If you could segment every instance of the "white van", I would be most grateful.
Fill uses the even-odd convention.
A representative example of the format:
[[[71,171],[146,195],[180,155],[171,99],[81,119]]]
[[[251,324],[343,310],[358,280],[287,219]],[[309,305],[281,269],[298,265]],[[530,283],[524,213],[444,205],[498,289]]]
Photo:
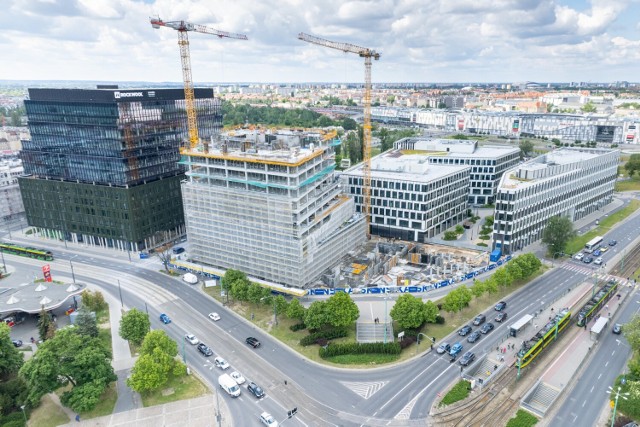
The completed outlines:
[[[231,376],[227,374],[219,375],[219,384],[222,389],[228,394],[233,397],[237,397],[241,395],[241,390],[237,383]]]

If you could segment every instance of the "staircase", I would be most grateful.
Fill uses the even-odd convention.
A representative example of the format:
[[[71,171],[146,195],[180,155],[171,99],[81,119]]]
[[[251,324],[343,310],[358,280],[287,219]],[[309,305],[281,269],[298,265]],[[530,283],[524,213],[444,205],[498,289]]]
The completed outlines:
[[[560,393],[561,390],[542,382],[541,381],[534,391],[522,403],[526,408],[544,418],[545,413],[551,406]]]
[[[394,335],[391,322],[386,324],[382,323],[362,322],[357,322],[357,334],[356,339],[358,343],[377,342],[385,342],[385,325],[386,327],[386,342],[394,342]]]

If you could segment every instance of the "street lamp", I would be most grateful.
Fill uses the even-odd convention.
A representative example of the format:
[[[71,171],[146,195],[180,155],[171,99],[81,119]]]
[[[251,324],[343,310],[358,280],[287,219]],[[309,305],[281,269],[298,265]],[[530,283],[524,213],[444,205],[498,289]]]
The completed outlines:
[[[384,331],[384,344],[388,343],[387,342],[387,317],[388,313],[387,310],[387,306],[388,296],[385,295],[384,300],[384,310],[385,314]]]
[[[629,396],[629,393],[620,393],[621,387],[618,386],[616,391],[615,391],[615,400],[613,414],[612,413],[611,427],[613,427],[614,426],[615,418],[617,407],[619,397],[621,397],[625,400],[628,400],[627,396]],[[614,391],[611,386],[608,386],[608,390],[606,391],[610,396]]]
[[[73,258],[77,257],[77,255],[75,255],[69,259],[71,270],[72,278],[74,286],[76,283],[74,271],[72,261]]]
[[[276,304],[276,300],[275,298],[271,298],[273,299],[273,305],[274,319],[274,323],[277,327],[278,323],[277,318]],[[262,301],[270,297],[263,297],[259,300]]]

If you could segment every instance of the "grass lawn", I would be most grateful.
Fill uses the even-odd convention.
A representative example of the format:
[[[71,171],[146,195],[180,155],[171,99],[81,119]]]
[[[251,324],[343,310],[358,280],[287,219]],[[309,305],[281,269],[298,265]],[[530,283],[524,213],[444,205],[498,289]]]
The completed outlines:
[[[470,391],[470,385],[468,381],[461,380],[444,396],[439,406],[446,406],[465,399],[469,395]]]
[[[640,176],[637,175],[627,180],[621,181],[617,181],[615,185],[614,190],[619,192],[628,191],[636,191],[640,190]]]
[[[49,396],[46,395],[42,398],[40,406],[31,411],[27,425],[34,427],[53,427],[68,423],[71,421],[61,408],[51,400]]]
[[[186,375],[179,377],[171,375],[167,383],[161,388],[152,392],[141,394],[143,405],[145,407],[168,403],[181,400],[194,398],[208,393],[207,387],[194,375]],[[172,388],[174,392],[163,396],[163,392]]]
[[[507,427],[524,427],[533,426],[539,422],[538,418],[526,411],[522,410],[518,410],[515,417],[510,419],[508,423],[507,422]]]
[[[99,402],[93,410],[81,413],[81,419],[87,419],[99,417],[112,414],[114,408],[116,403],[117,398],[116,383],[112,382],[105,390],[102,395]]]
[[[587,242],[596,236],[601,236],[610,231],[613,227],[636,211],[640,206],[640,200],[633,199],[628,206],[601,220],[599,225],[595,229],[573,239],[568,243],[565,252],[572,254],[574,254],[582,250]]]
[[[399,360],[399,355],[363,354],[359,354],[355,355],[344,355],[336,356],[324,360],[339,365],[353,365],[370,366],[390,363]]]

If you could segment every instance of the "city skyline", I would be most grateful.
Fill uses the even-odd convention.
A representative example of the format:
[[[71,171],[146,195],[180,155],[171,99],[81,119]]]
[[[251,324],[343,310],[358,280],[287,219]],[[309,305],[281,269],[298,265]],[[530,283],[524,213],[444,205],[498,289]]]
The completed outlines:
[[[2,43],[6,66],[0,74],[2,80],[80,80],[178,82],[182,80],[176,32],[168,29],[153,30],[148,17],[157,15],[166,21],[182,19],[221,30],[246,34],[249,41],[223,39],[196,33],[189,34],[194,82],[359,82],[364,77],[360,58],[296,40],[297,33],[305,32],[332,40],[348,42],[378,50],[383,56],[373,65],[373,82],[414,82],[605,81],[634,80],[636,65],[640,59],[640,4],[637,0],[547,0],[455,1],[437,0],[425,2],[411,0],[349,1],[325,0],[307,4],[299,0],[253,2],[248,0],[232,2],[191,0],[74,0],[11,0],[0,18],[4,33]]]

